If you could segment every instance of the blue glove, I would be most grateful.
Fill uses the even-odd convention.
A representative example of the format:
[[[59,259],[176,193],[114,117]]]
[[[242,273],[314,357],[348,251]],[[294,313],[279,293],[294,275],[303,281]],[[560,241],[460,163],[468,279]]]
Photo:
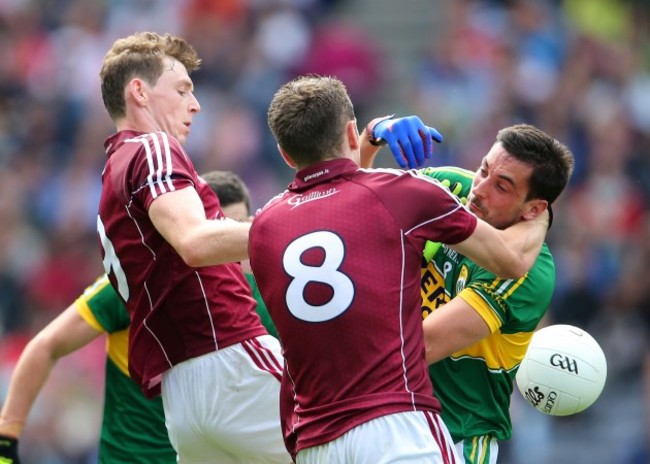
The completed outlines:
[[[432,139],[439,143],[443,141],[442,135],[434,128],[426,126],[417,115],[394,119],[391,115],[383,118],[376,118],[369,123],[366,130],[371,144],[376,145],[387,143],[397,163],[401,167],[417,168],[423,165],[426,159],[430,159],[433,152]]]

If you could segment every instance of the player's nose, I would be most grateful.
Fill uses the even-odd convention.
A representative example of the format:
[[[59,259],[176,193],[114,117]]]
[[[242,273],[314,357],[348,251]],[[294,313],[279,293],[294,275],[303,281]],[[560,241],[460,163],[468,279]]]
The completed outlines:
[[[194,113],[198,113],[201,109],[200,103],[198,101],[194,94],[192,93],[191,97],[190,108],[190,112]]]

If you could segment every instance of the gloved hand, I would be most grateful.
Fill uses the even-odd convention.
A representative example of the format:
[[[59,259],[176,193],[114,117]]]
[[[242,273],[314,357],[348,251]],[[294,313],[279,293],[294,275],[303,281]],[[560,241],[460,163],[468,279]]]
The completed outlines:
[[[441,247],[441,242],[426,241],[423,253],[422,260],[422,267],[424,268],[434,257]]]
[[[467,197],[462,197],[458,195],[461,193],[463,187],[460,182],[456,182],[452,185],[450,179],[442,179],[441,184],[447,188],[453,195],[457,197],[461,204],[466,205],[468,200],[467,201]]]
[[[426,126],[419,117],[414,115],[395,119],[391,116],[373,119],[368,125],[366,129],[371,144],[376,145],[387,143],[397,163],[401,167],[417,168],[423,165],[425,160],[431,157],[433,150],[431,139],[439,143],[443,141],[443,136],[434,128]]]
[[[437,242],[427,241],[423,252],[422,261],[422,267],[426,267],[426,266],[434,257],[441,247],[441,243]],[[464,206],[467,202],[467,197],[460,197],[459,195],[461,192],[463,187],[460,182],[455,182],[453,185],[449,179],[443,179],[441,182],[442,185],[448,189],[452,194],[456,196]]]
[[[20,460],[18,456],[18,440],[19,439],[3,435],[0,435],[0,464],[20,464]]]

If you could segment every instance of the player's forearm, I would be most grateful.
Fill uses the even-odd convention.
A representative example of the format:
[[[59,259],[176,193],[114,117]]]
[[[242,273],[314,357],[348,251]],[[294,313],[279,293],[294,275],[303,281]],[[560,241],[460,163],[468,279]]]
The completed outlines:
[[[512,279],[521,277],[532,267],[534,260],[530,261],[529,257],[523,256],[506,242],[506,236],[503,231],[499,231],[488,225],[480,219],[472,236],[462,242],[448,246],[466,256],[481,267],[505,279]]]
[[[425,351],[425,357],[428,364],[432,364],[441,360],[464,348],[477,342],[490,334],[490,328],[486,322],[474,308],[457,295],[449,302],[432,312],[423,322],[423,327]]]
[[[533,220],[522,221],[502,231],[502,235],[504,240],[513,251],[521,256],[525,264],[532,266],[538,255],[545,240],[548,229],[548,214],[545,210],[543,214]]]
[[[189,230],[177,245],[176,250],[190,267],[197,267],[234,262],[239,262],[248,258],[248,236],[251,223],[228,220],[219,222],[215,220],[206,222]]]
[[[40,339],[36,338],[28,343],[17,364],[12,376],[7,396],[0,415],[0,434],[19,438],[30,411],[51,370],[57,359],[52,349]]]
[[[360,167],[365,168],[372,168],[374,164],[374,160],[379,151],[382,147],[370,144],[369,137],[368,138],[367,128],[364,128],[360,136]]]

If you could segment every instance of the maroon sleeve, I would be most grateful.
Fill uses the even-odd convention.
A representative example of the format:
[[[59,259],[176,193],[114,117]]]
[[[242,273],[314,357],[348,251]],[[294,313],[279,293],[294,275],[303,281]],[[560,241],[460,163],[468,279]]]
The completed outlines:
[[[131,143],[142,144],[136,153],[130,178],[132,183],[133,191],[145,209],[149,208],[151,203],[159,196],[168,192],[182,189],[193,185],[196,174],[191,161],[177,140],[163,132],[148,134]]]
[[[408,237],[435,241],[450,244],[454,244],[464,241],[474,232],[477,224],[477,218],[462,205],[454,195],[435,179],[425,176],[418,175],[415,171],[407,171],[391,179],[384,180],[385,184],[376,190],[381,196],[385,206],[390,210]]]

